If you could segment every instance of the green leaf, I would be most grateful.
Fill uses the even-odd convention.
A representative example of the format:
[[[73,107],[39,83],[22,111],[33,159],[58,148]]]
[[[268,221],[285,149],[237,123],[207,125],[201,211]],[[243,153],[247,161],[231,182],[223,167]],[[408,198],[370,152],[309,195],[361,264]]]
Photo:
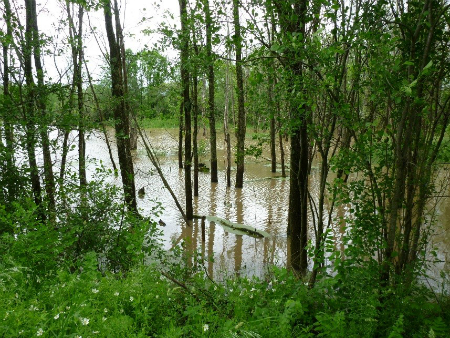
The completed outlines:
[[[428,64],[423,68],[423,72],[424,71],[430,68],[433,64],[434,63],[430,60]]]

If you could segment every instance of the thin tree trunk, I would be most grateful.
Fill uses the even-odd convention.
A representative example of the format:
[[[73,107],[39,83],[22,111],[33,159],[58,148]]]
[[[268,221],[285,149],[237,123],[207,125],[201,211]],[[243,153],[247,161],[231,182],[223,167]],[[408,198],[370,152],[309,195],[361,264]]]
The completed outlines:
[[[89,85],[94,99],[95,105],[99,115],[100,121],[100,123],[105,140],[107,146],[110,159],[111,162],[113,167],[114,172],[117,172],[117,168],[113,155],[109,138],[104,121],[104,117],[94,88],[92,83],[92,79],[84,57],[83,56],[83,61],[88,79]]]
[[[147,140],[139,126],[135,120],[135,122],[137,127],[137,131],[142,141],[147,154],[152,163],[155,167],[159,175],[162,180],[165,187],[171,195],[177,207],[186,223],[189,224],[189,222],[185,213],[175,194],[171,188],[164,175],[162,171],[158,160],[152,148],[151,144]]]
[[[272,173],[276,173],[276,163],[277,165],[276,156],[276,128],[275,111],[274,107],[273,88],[274,81],[273,79],[273,75],[269,75],[268,92],[269,103],[270,115],[270,138],[271,160],[271,171]]]
[[[117,0],[114,0],[114,11],[116,27],[116,33],[117,39],[120,49],[122,63],[123,79],[125,102],[126,111],[130,116],[132,113],[130,103],[128,81],[128,72],[126,62],[126,53],[124,41],[123,32],[120,22],[119,11]],[[134,119],[131,119],[130,123],[130,150],[137,150],[137,133]]]
[[[34,0],[26,0],[26,5],[30,7],[31,11],[30,22],[32,26],[32,34],[34,62],[36,69],[38,83],[37,90],[37,106],[40,111],[41,119],[43,122],[39,129],[42,142],[44,165],[44,179],[49,211],[51,214],[51,219],[53,219],[56,208],[55,201],[55,183],[53,171],[53,166],[51,157],[50,142],[48,134],[48,127],[47,129],[48,118],[46,110],[46,98],[44,80],[44,74],[41,59],[41,55],[39,35],[39,31],[37,22],[36,1]]]
[[[209,91],[208,104],[209,113],[210,135],[210,153],[211,169],[210,167],[211,175],[211,182],[218,182],[217,152],[217,141],[215,121],[215,86],[214,63],[214,58],[212,52],[212,25],[213,23],[209,6],[209,0],[204,0],[204,8],[206,31],[206,47],[208,71],[208,87]]]
[[[243,188],[244,163],[245,155],[245,145],[246,123],[244,100],[243,72],[242,67],[242,41],[239,18],[239,0],[233,0],[233,15],[235,32],[234,37],[234,41],[236,52],[236,71],[237,85],[238,107],[237,143],[236,160],[237,166],[235,188]]]
[[[184,104],[183,100],[180,104],[179,117],[179,121],[178,150],[178,159],[179,169],[183,169],[183,142],[184,116],[184,112],[183,114],[184,108]]]
[[[117,147],[125,201],[130,211],[137,213],[136,194],[134,174],[129,135],[130,135],[129,119],[129,115],[126,109],[124,94],[123,72],[122,67],[120,47],[116,39],[112,22],[112,17],[110,0],[106,0],[104,6],[104,11],[105,23],[110,51],[110,58],[112,89],[112,94],[114,101],[114,112],[116,136]]]
[[[285,155],[283,143],[283,136],[281,131],[280,129],[278,133],[279,137],[280,156],[281,167],[282,173],[282,177],[286,177],[285,162]]]
[[[87,186],[86,165],[86,153],[85,132],[84,119],[85,121],[84,108],[83,93],[82,72],[83,50],[82,38],[83,30],[83,25],[82,27],[84,13],[82,5],[79,5],[78,22],[78,32],[77,41],[78,39],[77,47],[78,51],[77,74],[77,97],[79,120],[79,138],[78,142],[79,154],[79,166],[80,186]]]
[[[187,0],[179,0],[180,7],[181,29],[181,74],[183,98],[185,129],[185,141],[184,145],[185,153],[185,161],[184,165],[185,177],[186,211],[186,216],[189,221],[193,219],[192,189],[191,174],[191,160],[192,162],[191,153],[191,103],[189,91],[189,44],[189,32],[187,10]]]
[[[224,119],[224,138],[226,153],[226,177],[227,187],[231,187],[231,153],[230,136],[228,123],[229,117],[230,98],[229,97],[229,78],[228,65],[226,65],[225,84],[225,96]]]
[[[8,195],[8,201],[11,202],[16,199],[16,185],[14,177],[15,168],[14,153],[14,134],[11,116],[10,117],[12,107],[11,102],[11,98],[9,90],[9,60],[8,56],[9,50],[9,43],[7,39],[3,39],[3,83],[4,105],[4,113],[2,116],[4,126],[6,146],[7,183]],[[4,0],[5,7],[5,11],[3,16],[7,26],[6,34],[8,39],[12,39],[11,14],[12,16],[9,0]]]
[[[230,89],[230,73],[229,64],[228,61],[225,65],[225,96],[224,119],[224,137],[226,152],[226,175],[227,187],[231,187],[231,145],[229,127],[228,122],[229,124],[229,116],[230,106],[233,106],[232,103],[230,104],[231,99],[230,94],[232,95],[232,91]],[[231,59],[231,52],[228,48],[228,59]],[[229,36],[229,27],[227,23],[227,33]]]
[[[79,168],[79,178],[80,186],[86,186],[87,182],[86,173],[86,156],[85,145],[84,122],[84,106],[83,99],[82,76],[83,47],[82,44],[82,25],[84,12],[83,7],[79,4],[78,13],[78,30],[76,29],[70,9],[70,4],[68,0],[66,0],[66,8],[69,21],[69,33],[71,40],[72,57],[73,67],[73,81],[69,101],[69,106],[72,107],[73,94],[76,86],[77,94],[78,116],[78,146]],[[67,147],[68,131],[66,131],[64,136],[63,147],[63,159],[64,164],[61,166],[60,179],[63,177],[67,152]]]
[[[198,103],[198,69],[197,64],[194,65],[193,80],[193,120],[194,124],[193,135],[193,146],[194,168],[194,196],[199,196],[198,185],[199,185],[198,178],[199,167],[197,138],[198,136],[198,110],[199,112]],[[195,34],[194,36],[194,49],[197,58],[199,56],[199,52],[198,47],[196,43]]]
[[[59,179],[62,184],[63,181],[66,167],[68,151],[69,151],[68,142],[68,141],[70,134],[70,129],[65,126],[65,128],[63,138],[62,150],[61,161]]]
[[[26,0],[26,23],[25,42],[23,46],[24,70],[27,91],[24,106],[26,122],[26,147],[30,170],[30,176],[32,187],[34,201],[38,208],[38,216],[41,220],[45,220],[46,216],[42,202],[42,193],[39,172],[37,165],[35,149],[36,142],[35,117],[34,99],[35,91],[35,86],[32,71],[32,54],[33,32],[32,17],[31,0]]]

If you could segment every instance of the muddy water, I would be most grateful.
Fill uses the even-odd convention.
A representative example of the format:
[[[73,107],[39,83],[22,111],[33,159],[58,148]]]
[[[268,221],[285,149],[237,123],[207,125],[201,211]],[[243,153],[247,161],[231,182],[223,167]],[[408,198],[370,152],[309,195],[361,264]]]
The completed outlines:
[[[258,159],[248,157],[245,162],[244,189],[234,189],[233,184],[235,172],[232,170],[232,188],[226,188],[225,171],[225,155],[222,141],[218,138],[218,152],[219,182],[211,185],[209,173],[199,173],[199,197],[194,199],[194,214],[215,216],[239,223],[243,223],[272,234],[270,238],[257,239],[225,232],[220,225],[206,221],[206,242],[202,245],[200,220],[194,220],[192,226],[186,226],[169,192],[165,189],[159,176],[147,157],[142,144],[138,143],[138,150],[134,152],[134,160],[137,190],[144,187],[146,193],[143,198],[138,198],[138,206],[144,216],[152,215],[152,210],[162,204],[164,208],[156,220],[161,219],[166,225],[163,229],[163,243],[167,250],[184,240],[189,249],[198,251],[213,259],[206,263],[207,271],[212,278],[222,278],[227,275],[258,276],[262,277],[267,270],[268,265],[286,266],[288,245],[286,235],[289,188],[289,180],[279,179],[280,173],[272,174],[266,152]],[[158,156],[162,170],[166,178],[182,206],[185,202],[184,189],[184,172],[178,168],[177,149],[177,130],[152,129],[145,131]],[[450,256],[449,252],[450,234],[450,205],[447,198],[442,198],[439,205],[438,229],[431,242],[433,247],[437,248],[438,258],[442,261],[430,270],[432,279],[438,280],[441,271],[450,271]],[[88,172],[92,175],[102,160],[104,167],[112,168],[107,149],[101,133],[92,131],[86,140],[89,165]],[[201,154],[199,161],[209,165],[208,139],[201,135],[199,142]],[[318,171],[313,166],[310,181],[310,188],[313,196],[318,189]],[[110,177],[115,183],[120,184],[120,177]],[[76,149],[70,155],[76,162]],[[440,283],[431,281],[434,287]],[[341,214],[346,210],[338,210]]]
[[[136,189],[145,188],[144,198],[138,198],[138,206],[147,217],[159,203],[163,206],[162,214],[158,216],[166,225],[163,229],[164,246],[168,249],[185,239],[188,246],[200,252],[204,251],[206,256],[214,259],[206,264],[210,276],[220,278],[225,275],[233,274],[262,276],[267,269],[267,264],[286,265],[287,242],[286,235],[289,188],[289,181],[280,178],[280,173],[272,174],[270,164],[266,158],[254,159],[249,158],[246,163],[243,189],[226,188],[224,153],[222,141],[218,140],[218,153],[219,183],[210,184],[210,173],[199,173],[199,196],[194,199],[194,215],[212,215],[239,223],[243,223],[271,234],[271,238],[256,239],[248,236],[237,235],[225,232],[220,225],[206,221],[206,241],[202,248],[201,229],[201,220],[194,220],[192,227],[186,226],[172,198],[145,153],[143,145],[139,143],[137,151],[133,153],[136,177]],[[145,131],[158,156],[162,170],[166,178],[182,206],[185,202],[184,187],[184,171],[178,168],[176,130],[155,129]],[[101,161],[105,167],[112,168],[105,143],[101,134],[93,131],[86,140],[90,175]],[[204,151],[199,161],[209,165],[209,153]],[[208,143],[207,138],[201,136],[199,142],[201,150]],[[120,185],[120,177],[110,179]],[[232,170],[232,185],[236,173]],[[72,154],[76,159],[76,149]]]

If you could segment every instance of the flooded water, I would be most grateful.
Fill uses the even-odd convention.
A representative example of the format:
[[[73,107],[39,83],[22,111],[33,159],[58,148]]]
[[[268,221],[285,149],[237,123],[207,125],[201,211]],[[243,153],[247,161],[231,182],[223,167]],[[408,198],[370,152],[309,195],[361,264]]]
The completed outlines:
[[[280,177],[280,173],[272,174],[270,164],[264,153],[261,159],[249,158],[246,163],[243,189],[235,189],[233,183],[235,172],[232,170],[232,188],[226,188],[225,165],[223,143],[218,138],[218,155],[219,183],[210,183],[210,173],[199,173],[199,196],[194,199],[194,215],[216,216],[237,223],[245,224],[270,233],[270,238],[257,238],[225,232],[221,226],[206,220],[206,232],[204,250],[206,257],[213,257],[207,264],[209,276],[218,278],[229,274],[252,275],[263,276],[269,265],[286,266],[287,242],[286,236],[289,186],[289,181]],[[146,154],[143,145],[138,142],[138,149],[133,153],[136,177],[136,189],[145,188],[145,195],[141,198],[137,198],[139,208],[144,216],[149,216],[154,208],[160,203],[164,209],[159,217],[166,225],[163,229],[163,239],[165,248],[169,249],[184,239],[190,247],[202,253],[201,220],[194,220],[192,226],[186,226],[173,200]],[[158,156],[162,171],[183,208],[185,204],[184,183],[184,170],[178,169],[177,144],[177,130],[152,129],[145,131]],[[87,171],[93,175],[95,168],[102,162],[105,167],[112,168],[105,142],[102,133],[92,131],[87,138],[86,145],[89,166]],[[209,152],[205,150],[199,160],[209,166]],[[206,137],[200,136],[199,145],[200,150],[204,149],[209,142]],[[120,184],[120,177],[111,177],[111,181]],[[78,157],[74,148],[70,153],[74,160]]]
[[[184,240],[189,248],[201,252],[214,259],[208,262],[206,267],[210,277],[220,279],[227,275],[256,276],[263,277],[269,265],[287,266],[287,238],[286,234],[288,210],[289,180],[279,178],[281,170],[274,174],[271,173],[269,155],[265,153],[258,159],[249,157],[245,160],[244,189],[235,189],[233,185],[236,172],[232,171],[232,188],[226,188],[224,145],[222,140],[218,138],[218,153],[219,183],[210,184],[210,173],[199,173],[199,196],[194,199],[194,215],[216,216],[233,222],[246,224],[270,234],[270,238],[256,238],[226,232],[220,225],[206,221],[206,237],[202,247],[201,220],[194,220],[192,226],[186,226],[173,200],[146,154],[142,144],[138,142],[138,150],[133,153],[136,177],[136,189],[145,188],[145,195],[138,199],[138,206],[144,216],[149,216],[154,208],[160,203],[164,208],[159,218],[167,225],[163,228],[163,240],[165,248],[169,249]],[[184,187],[184,171],[178,168],[177,145],[177,130],[152,129],[145,131],[158,156],[162,171],[183,208],[185,204]],[[450,204],[447,198],[443,198],[440,203],[438,224],[442,224],[431,241],[433,247],[438,248],[438,258],[442,261],[432,269],[432,277],[438,280],[441,270],[450,271],[450,258],[448,245],[450,241]],[[92,175],[101,162],[108,168],[112,168],[103,136],[100,132],[92,132],[87,136],[86,145],[89,164],[88,172]],[[200,134],[199,144],[200,152],[200,161],[209,166],[208,139]],[[318,183],[317,170],[313,167],[310,180],[310,187],[313,195]],[[77,157],[76,148],[70,153],[74,162]],[[114,183],[120,184],[120,177],[110,177]],[[112,150],[116,157],[116,148]],[[336,212],[346,212],[340,209]]]

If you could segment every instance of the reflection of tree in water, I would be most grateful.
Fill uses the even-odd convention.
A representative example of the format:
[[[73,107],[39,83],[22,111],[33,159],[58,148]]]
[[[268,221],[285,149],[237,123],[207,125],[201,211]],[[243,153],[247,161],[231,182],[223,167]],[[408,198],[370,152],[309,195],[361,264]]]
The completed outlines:
[[[236,235],[236,242],[234,250],[235,266],[235,272],[238,277],[241,273],[242,263],[242,254],[243,240],[242,235]],[[237,224],[244,224],[243,215],[243,210],[244,210],[242,194],[242,189],[235,189],[235,202],[237,218]]]

